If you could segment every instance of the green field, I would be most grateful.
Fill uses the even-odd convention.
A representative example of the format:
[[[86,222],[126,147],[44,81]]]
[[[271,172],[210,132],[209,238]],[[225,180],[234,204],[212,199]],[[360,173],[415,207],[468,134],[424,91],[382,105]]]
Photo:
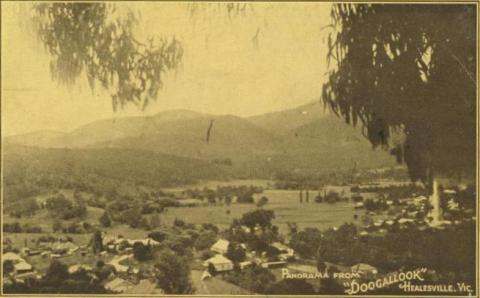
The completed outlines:
[[[346,222],[354,222],[353,214],[363,215],[364,211],[354,210],[352,202],[340,202],[335,204],[315,203],[313,198],[318,194],[310,190],[310,202],[299,203],[299,191],[289,190],[281,190],[267,189],[263,193],[254,195],[256,200],[263,196],[268,196],[269,202],[262,208],[274,210],[275,214],[274,224],[279,226],[281,233],[287,233],[287,222],[295,222],[301,230],[306,227],[315,227],[321,230],[341,225]],[[162,224],[171,225],[176,217],[187,222],[196,224],[211,223],[223,228],[229,226],[234,218],[239,218],[245,213],[259,208],[254,204],[233,204],[229,206],[222,204],[204,206],[173,208],[169,208],[159,215]],[[41,226],[45,232],[50,231],[55,218],[45,210],[39,210],[36,215],[32,217],[14,218],[5,213],[4,223],[18,222]],[[142,237],[146,235],[146,231],[134,229],[124,225],[114,225],[112,228],[102,229],[114,234],[121,234],[126,237]],[[259,185],[266,186],[267,181],[241,181],[222,182],[211,182],[195,186],[199,188],[206,186],[214,188],[218,185]],[[94,224],[98,224],[98,218],[103,214],[103,209],[88,207],[87,216],[81,220]],[[168,191],[180,191],[186,188],[175,188]],[[227,215],[227,210],[231,211]]]
[[[299,203],[299,192],[295,190],[288,190],[266,189],[263,193],[254,195],[256,200],[265,195],[270,201],[262,208],[274,210],[275,214],[274,224],[280,227],[280,233],[287,234],[287,222],[295,222],[301,230],[306,227],[315,227],[321,230],[339,226],[346,222],[354,222],[353,214],[363,215],[366,211],[355,210],[352,202],[342,202],[334,204],[320,203],[315,203],[314,198],[318,193],[314,191],[310,191],[310,202]],[[232,204],[231,206],[219,205],[178,208],[169,208],[168,211],[161,214],[161,219],[164,224],[171,224],[175,218],[179,218],[193,224],[211,223],[223,228],[229,226],[233,219],[239,218],[245,213],[256,209],[257,207],[253,204]],[[274,181],[262,180],[232,180],[230,181],[207,181],[194,185],[186,187],[169,189],[169,191],[177,192],[189,187],[192,188],[201,188],[205,187],[214,188],[228,185],[233,186],[250,185],[261,186],[267,189]],[[227,214],[227,210],[230,210],[230,214]]]
[[[320,203],[315,203],[314,198],[317,192],[310,192],[310,202],[299,203],[298,191],[288,190],[266,190],[261,194],[255,195],[255,200],[265,195],[270,201],[262,208],[274,210],[275,214],[274,224],[279,226],[281,233],[287,233],[287,222],[295,222],[299,228],[314,227],[321,229],[325,229],[341,225],[346,222],[354,222],[353,218],[354,214],[363,215],[364,211],[354,210],[352,202],[342,202],[334,204]],[[232,204],[231,206],[221,205],[191,207],[177,208],[170,208],[165,212],[161,214],[161,219],[163,223],[169,223],[178,218],[194,224],[211,223],[223,227],[228,227],[234,218],[239,218],[245,213],[256,209],[255,204]],[[230,210],[230,214],[227,214],[227,210]]]

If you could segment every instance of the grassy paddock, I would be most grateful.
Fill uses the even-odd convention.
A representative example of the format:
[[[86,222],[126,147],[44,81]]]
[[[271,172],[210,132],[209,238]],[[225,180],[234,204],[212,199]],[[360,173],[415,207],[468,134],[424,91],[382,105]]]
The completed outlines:
[[[281,233],[288,233],[287,222],[296,222],[299,228],[314,227],[321,229],[325,229],[337,226],[337,227],[346,222],[355,222],[353,218],[354,214],[363,215],[365,211],[355,210],[352,202],[342,202],[334,204],[322,203],[314,203],[314,197],[318,194],[315,192],[310,192],[310,202],[299,203],[299,191],[287,190],[266,190],[261,194],[255,194],[256,200],[265,195],[270,201],[262,208],[274,210],[275,214],[274,224],[278,225]],[[233,204],[229,206],[221,205],[175,208],[168,208],[168,210],[160,215],[161,220],[163,224],[170,224],[176,217],[194,224],[211,223],[223,227],[228,227],[234,218],[239,218],[245,213],[256,209],[255,204]],[[227,214],[227,210],[230,210],[230,214]]]

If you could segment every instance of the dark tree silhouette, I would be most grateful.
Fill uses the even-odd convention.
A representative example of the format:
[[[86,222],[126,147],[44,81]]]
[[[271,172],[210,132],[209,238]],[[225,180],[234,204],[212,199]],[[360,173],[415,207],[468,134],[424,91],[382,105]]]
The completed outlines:
[[[152,258],[152,254],[151,250],[149,246],[145,245],[141,242],[135,242],[133,246],[133,254],[136,260],[143,262],[151,259]]]
[[[13,272],[14,272],[15,268],[14,269],[14,264],[12,260],[5,260],[7,261],[3,261],[2,266],[3,266],[3,270],[2,272],[4,276],[5,276]]]
[[[274,212],[273,210],[258,209],[253,211],[243,214],[241,220],[240,218],[240,223],[250,228],[252,233],[253,233],[254,229],[257,225],[263,229],[264,229],[268,228],[272,226],[272,221],[275,217]]]
[[[328,35],[328,59],[332,68],[328,74],[328,79],[323,88],[323,101],[335,113],[354,125],[359,122],[363,125],[364,133],[373,145],[390,149],[400,162],[405,162],[413,180],[422,180],[432,191],[433,179],[438,176],[450,176],[473,175],[475,171],[476,109],[475,101],[476,91],[476,5],[410,5],[358,4],[339,4],[333,6],[331,31]]]
[[[164,250],[159,255],[156,261],[155,270],[156,277],[158,286],[164,290],[166,294],[191,294],[194,290],[190,278],[190,270],[187,262],[172,251]]]
[[[91,240],[90,241],[90,245],[94,254],[100,253],[104,249],[103,246],[103,239],[101,231],[97,230],[93,233]]]
[[[241,262],[245,260],[246,254],[245,249],[243,249],[239,243],[234,242],[230,242],[227,249],[227,253],[225,255],[226,257],[235,263],[237,263]]]
[[[102,226],[106,227],[110,227],[111,225],[111,219],[108,213],[108,212],[105,211],[99,219],[99,221],[102,225]]]

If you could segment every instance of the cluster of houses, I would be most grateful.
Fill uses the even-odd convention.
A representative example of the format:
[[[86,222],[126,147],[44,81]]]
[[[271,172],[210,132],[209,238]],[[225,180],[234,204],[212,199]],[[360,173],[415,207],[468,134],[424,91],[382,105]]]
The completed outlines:
[[[31,264],[26,261],[26,260],[16,253],[12,252],[7,252],[2,255],[2,260],[3,270],[5,271],[8,266],[4,263],[9,263],[11,267],[9,272],[4,272],[4,275],[8,276],[12,279],[14,279],[17,281],[22,281],[28,278],[37,278],[38,276],[37,272],[36,272]],[[7,281],[7,282],[11,279],[5,279],[4,282]]]
[[[295,253],[293,249],[280,242],[275,242],[270,245],[275,248],[280,252],[278,256],[279,261],[269,262],[264,258],[256,256],[254,252],[246,252],[246,260],[238,264],[241,270],[246,268],[254,263],[260,265],[265,268],[280,267],[286,265],[288,260],[294,257]],[[234,263],[225,256],[227,253],[230,242],[224,239],[220,239],[211,246],[210,250],[216,254],[214,256],[204,261],[203,265],[207,270],[210,265],[214,267],[216,272],[226,272],[234,269]],[[205,278],[210,276],[206,269],[202,278]],[[245,251],[247,248],[245,244],[240,244]]]
[[[129,260],[133,259],[133,247],[135,243],[141,243],[146,246],[154,247],[159,245],[161,243],[151,238],[133,239],[128,239],[121,236],[108,235],[104,233],[102,236],[102,243],[104,250],[99,254],[106,261],[103,267],[109,272],[104,285],[106,289],[116,293],[137,293],[160,294],[162,293],[161,289],[158,289],[153,281],[140,275],[140,269],[132,265],[125,264]],[[92,269],[86,265],[83,265],[83,269],[87,270],[87,271]],[[113,256],[111,260],[109,256]]]
[[[220,239],[215,243],[211,246],[210,250],[217,254],[212,257],[206,260],[203,264],[207,268],[211,263],[217,272],[223,272],[233,270],[234,265],[232,261],[223,255],[227,253],[230,242],[224,239]]]
[[[401,207],[395,216],[389,219],[378,219],[363,227],[364,230],[359,234],[364,236],[370,233],[385,233],[391,226],[396,226],[400,229],[404,229],[410,226],[414,226],[419,230],[424,230],[432,227],[440,229],[447,225],[458,224],[462,221],[456,220],[452,221],[448,220],[442,220],[440,225],[433,223],[428,220],[429,204],[430,206],[429,199],[425,196],[417,196],[401,200]],[[443,191],[448,195],[446,205],[446,210],[451,212],[452,211],[459,211],[459,205],[454,198],[455,192],[456,191],[447,189]],[[356,203],[355,208],[363,208],[363,202],[359,200]],[[387,205],[391,205],[394,203],[390,200],[386,200]],[[367,212],[367,215],[375,216],[375,212]],[[476,219],[473,216],[472,219]]]
[[[138,242],[144,245],[153,246],[159,245],[160,243],[151,238],[139,239],[127,239],[120,236],[117,237],[104,234],[102,236],[102,242],[104,249],[96,259],[103,264],[101,269],[98,268],[98,264],[82,263],[74,264],[68,267],[68,272],[72,274],[80,270],[83,270],[93,275],[94,270],[100,270],[106,274],[105,288],[114,292],[121,293],[125,292],[129,293],[134,292],[143,293],[145,292],[137,290],[139,286],[151,288],[153,293],[160,294],[159,289],[155,288],[155,283],[147,279],[143,280],[139,277],[140,270],[131,266],[124,265],[125,261],[133,257],[133,245]],[[25,259],[29,259],[34,263],[46,258],[53,259],[67,257],[75,254],[82,257],[88,257],[89,251],[89,245],[78,246],[68,239],[51,237],[46,237],[48,238],[41,241],[37,241],[35,248],[24,247],[18,253],[9,245],[10,249],[4,250],[2,257],[2,264],[4,268],[11,267],[4,282],[23,282],[27,279],[33,278],[36,279],[42,278],[42,274],[36,271],[33,265]],[[32,261],[31,257],[38,258],[37,261]],[[10,265],[5,265],[6,261]]]
[[[133,245],[136,243],[141,243],[146,246],[157,246],[161,243],[151,238],[135,239],[127,239],[120,236],[116,236],[104,234],[102,236],[102,243],[104,248],[106,252],[115,253],[113,254],[120,253],[131,253],[133,249]]]
[[[37,241],[35,248],[31,248],[27,246],[23,247],[20,251],[12,249],[11,243],[6,242],[4,246],[4,252],[2,255],[2,264],[4,267],[6,262],[13,264],[13,270],[9,271],[7,275],[9,277],[7,282],[13,280],[18,282],[22,282],[26,279],[31,278],[39,278],[42,276],[36,272],[33,265],[29,263],[26,259],[37,256],[43,258],[55,259],[71,255],[81,248],[65,238],[53,238],[42,241]]]

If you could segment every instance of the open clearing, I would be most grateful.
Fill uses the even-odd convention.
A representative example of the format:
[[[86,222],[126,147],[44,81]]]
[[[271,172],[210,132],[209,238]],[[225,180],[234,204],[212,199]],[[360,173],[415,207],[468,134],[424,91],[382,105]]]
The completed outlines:
[[[299,203],[299,192],[292,190],[265,190],[263,193],[255,195],[255,200],[265,195],[270,201],[262,208],[274,210],[275,214],[274,224],[279,226],[281,233],[287,233],[287,222],[295,222],[299,228],[314,227],[321,229],[321,230],[341,225],[346,222],[354,222],[353,218],[354,214],[362,215],[365,211],[356,211],[352,202],[340,202],[335,204],[321,203],[315,203],[314,198],[318,193],[310,191],[310,202]],[[179,218],[193,224],[210,223],[223,227],[230,225],[233,219],[239,218],[245,213],[259,208],[254,204],[233,204],[230,206],[220,205],[174,208],[168,208],[168,211],[161,214],[161,221],[164,223],[171,223],[175,218]],[[227,214],[227,210],[230,210],[230,214]]]

